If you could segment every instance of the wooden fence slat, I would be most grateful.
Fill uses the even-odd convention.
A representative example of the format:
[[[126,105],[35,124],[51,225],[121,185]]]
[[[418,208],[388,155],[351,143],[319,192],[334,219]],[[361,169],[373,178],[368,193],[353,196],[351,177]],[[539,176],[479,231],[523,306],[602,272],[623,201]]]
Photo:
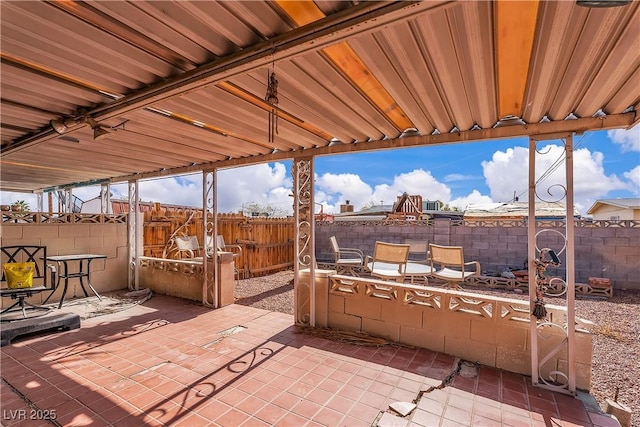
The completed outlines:
[[[222,235],[227,245],[238,244],[243,248],[242,256],[238,258],[236,268],[245,273],[244,277],[255,276],[260,276],[291,268],[294,260],[294,250],[293,239],[294,230],[293,218],[258,218],[246,217],[241,214],[218,214],[218,234]],[[143,252],[145,256],[161,257],[166,244],[174,232],[179,228],[183,226],[193,211],[192,209],[166,210],[156,204],[151,210],[144,212],[143,243],[144,247]],[[205,246],[200,241],[203,234],[202,211],[196,211],[191,221],[183,229],[184,234],[197,236],[201,247]]]

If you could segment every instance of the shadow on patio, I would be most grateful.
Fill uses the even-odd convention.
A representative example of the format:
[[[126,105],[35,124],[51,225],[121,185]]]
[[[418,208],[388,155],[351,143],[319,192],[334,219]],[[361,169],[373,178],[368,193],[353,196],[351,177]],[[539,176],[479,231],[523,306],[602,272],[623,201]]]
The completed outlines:
[[[460,361],[450,356],[423,349],[395,346],[370,347],[342,343],[298,332],[291,315],[235,304],[214,311],[173,297],[155,296],[143,304],[122,311],[83,320],[81,329],[66,332],[25,337],[2,349],[2,386],[3,426],[57,425],[74,426],[128,425],[213,426],[350,426],[391,425],[432,426],[558,425],[603,426],[620,424],[605,415],[595,413],[598,405],[586,398],[582,400],[531,387],[529,377]],[[418,405],[408,416],[402,418],[389,409],[389,404],[397,401],[414,402]],[[442,387],[444,379],[451,379],[450,384]]]

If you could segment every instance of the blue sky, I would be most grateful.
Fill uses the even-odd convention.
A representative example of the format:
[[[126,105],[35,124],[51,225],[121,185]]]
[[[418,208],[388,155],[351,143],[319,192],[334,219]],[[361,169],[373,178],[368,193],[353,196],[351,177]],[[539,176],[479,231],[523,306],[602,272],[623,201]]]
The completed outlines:
[[[463,210],[469,203],[507,202],[516,194],[523,200],[527,200],[528,138],[520,138],[414,148],[406,148],[364,153],[317,157],[314,164],[316,177],[316,202],[322,204],[325,212],[339,212],[339,206],[349,200],[356,210],[372,203],[392,204],[401,193],[419,194],[426,200],[439,200]],[[598,198],[640,197],[640,125],[631,130],[597,131],[574,137],[574,182],[576,207],[583,215]],[[238,211],[250,203],[272,206],[286,212],[291,212],[291,161],[218,171],[218,212]],[[200,173],[185,176],[140,182],[141,200],[201,207],[202,181]],[[561,140],[539,143],[538,149],[547,153],[536,160],[538,176],[542,176],[562,154]],[[9,204],[16,200],[26,200],[32,208],[36,206],[35,195],[2,192],[2,204]],[[543,189],[564,181],[564,163],[541,184]],[[87,187],[72,190],[74,194],[85,201],[99,195],[99,187]],[[114,198],[127,197],[127,184],[112,185]]]
[[[334,202],[330,195],[350,193],[345,188],[351,184],[356,190],[350,192],[357,210],[362,200],[358,195],[361,180],[373,188],[371,200],[378,202],[392,203],[397,195],[405,191],[411,194],[418,194],[429,200],[439,200],[462,209],[471,203],[506,202],[511,200],[514,194],[527,201],[528,175],[528,138],[510,139],[394,150],[319,158],[315,164],[318,177],[317,192],[325,190],[330,205]],[[628,131],[623,130],[591,132],[574,137],[574,175],[575,203],[583,215],[598,198],[639,197],[640,181],[640,127]],[[536,159],[538,175],[542,175],[562,153],[561,140],[540,142],[537,149],[549,153]],[[542,190],[555,184],[564,182],[564,163],[542,183]]]

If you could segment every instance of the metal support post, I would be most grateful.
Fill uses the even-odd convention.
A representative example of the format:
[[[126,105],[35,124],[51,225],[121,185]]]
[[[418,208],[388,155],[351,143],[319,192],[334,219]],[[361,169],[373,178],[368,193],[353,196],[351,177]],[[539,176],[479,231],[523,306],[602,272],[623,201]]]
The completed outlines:
[[[315,271],[316,267],[315,256],[314,208],[313,183],[313,157],[295,158],[292,165],[293,184],[294,188],[293,194],[294,200],[295,248],[296,260],[294,264],[294,316],[296,323],[315,326]],[[301,269],[309,269],[308,279],[302,280],[300,274]],[[303,297],[305,289],[309,299]],[[301,308],[308,307],[308,313]]]

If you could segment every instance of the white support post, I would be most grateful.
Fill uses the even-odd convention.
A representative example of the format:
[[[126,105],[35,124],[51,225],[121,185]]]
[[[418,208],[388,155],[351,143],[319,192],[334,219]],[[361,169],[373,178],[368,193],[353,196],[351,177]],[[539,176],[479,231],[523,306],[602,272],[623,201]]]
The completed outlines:
[[[530,137],[529,142],[528,205],[527,229],[528,243],[528,267],[529,295],[530,307],[533,308],[536,297],[536,275],[532,273],[536,271],[536,266],[534,262],[536,255],[536,226],[535,213],[536,191],[536,178],[535,174],[536,154],[536,141]],[[530,313],[531,374],[532,376],[532,383],[537,386],[539,382],[538,355],[537,328],[537,318]]]
[[[562,133],[558,134],[538,135],[530,136],[529,153],[529,207],[528,230],[529,284],[530,305],[533,309],[535,299],[548,292],[548,280],[544,278],[544,270],[542,271],[539,290],[536,278],[538,274],[536,260],[543,266],[549,265],[558,266],[547,261],[546,256],[552,250],[558,255],[564,254],[565,280],[558,277],[551,279],[564,283],[565,288],[561,293],[549,293],[557,298],[565,294],[566,304],[566,319],[556,319],[548,317],[538,319],[532,313],[530,319],[531,363],[532,381],[534,385],[555,391],[573,395],[576,395],[577,372],[575,348],[575,254],[574,249],[575,241],[574,194],[573,171],[573,134]],[[548,188],[540,192],[536,191],[537,186],[543,186],[542,182],[538,184],[536,176],[536,154],[543,155],[547,153],[538,153],[536,144],[540,141],[554,140],[562,140],[564,145],[565,183],[551,183]],[[564,234],[557,230],[542,228],[538,232],[535,217],[535,206],[537,199],[546,200],[539,194],[547,194],[552,196],[556,202],[566,197]],[[546,328],[551,328],[564,334],[563,339],[552,349],[540,345],[540,333]],[[563,248],[546,248],[538,247],[538,239],[544,232],[561,235],[563,239]],[[566,367],[544,365],[554,356],[562,351],[566,352]],[[551,192],[551,187],[564,189],[564,193],[559,198]],[[540,375],[543,369],[548,375]]]
[[[138,192],[139,186],[137,180],[129,181],[128,192],[129,211],[128,224],[128,241],[129,253],[128,288],[131,290],[139,290],[139,250],[140,228],[138,222],[140,213]]]
[[[101,184],[101,189],[100,193],[101,201],[101,214],[108,214],[112,213],[111,203],[110,198],[110,183]]]
[[[567,295],[567,318],[568,358],[569,390],[572,394],[576,394],[576,377],[577,373],[575,351],[575,242],[574,198],[573,167],[573,133],[566,138],[566,180],[567,192],[566,215],[566,273]]]
[[[65,213],[69,213],[69,214],[73,213],[72,208],[72,196],[73,198],[72,190],[71,188],[67,188],[63,190],[65,195],[64,202],[64,209]]]
[[[296,259],[294,263],[294,318],[296,323],[307,324],[315,327],[315,300],[315,272],[316,268],[315,251],[315,233],[313,173],[313,157],[295,158],[293,164],[293,184],[295,234],[294,238]],[[309,268],[308,283],[301,282],[300,270]],[[303,287],[308,287],[309,301],[300,301],[300,295]],[[309,305],[309,318],[300,312],[301,305]]]
[[[219,308],[219,297],[218,280],[219,276],[218,255],[218,250],[216,242],[217,230],[217,191],[216,187],[217,177],[217,170],[203,171],[203,233],[202,240],[204,249],[203,258],[203,304],[212,306],[215,308]],[[210,249],[209,244],[213,245],[211,252],[213,271],[209,271],[210,263],[207,261]],[[212,301],[209,300],[209,285],[213,283]]]
[[[44,212],[44,207],[43,192],[38,192],[36,193],[37,197],[37,211],[40,212]]]

